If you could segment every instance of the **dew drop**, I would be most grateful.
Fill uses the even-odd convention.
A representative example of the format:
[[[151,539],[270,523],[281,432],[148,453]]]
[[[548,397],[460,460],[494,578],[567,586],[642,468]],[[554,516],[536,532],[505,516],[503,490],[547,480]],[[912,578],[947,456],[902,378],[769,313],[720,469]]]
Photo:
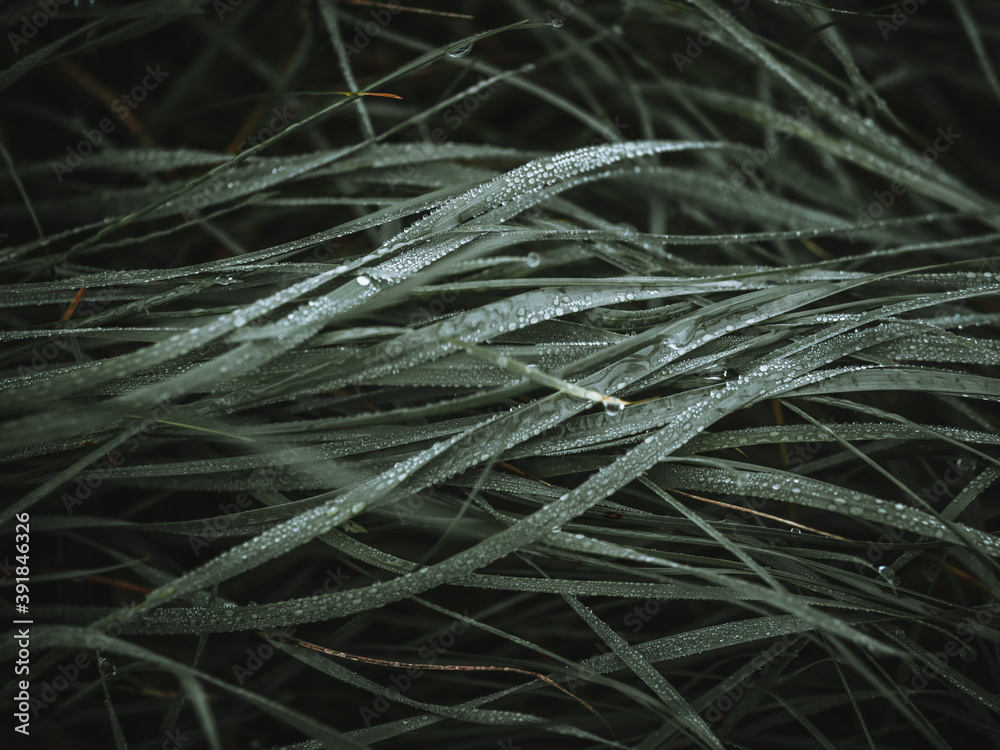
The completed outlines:
[[[898,585],[900,581],[898,577],[894,573],[893,569],[891,567],[882,565],[878,569],[879,575],[891,585],[894,586]]]
[[[619,401],[609,400],[604,402],[604,408],[606,413],[610,416],[616,416],[622,413],[624,406],[624,404]]]
[[[528,266],[532,268],[537,268],[541,263],[541,256],[536,252],[532,251],[526,256],[525,261]]]
[[[454,58],[460,58],[466,56],[473,48],[473,44],[469,44],[464,46],[460,47],[448,52],[448,56]]]
[[[106,678],[114,678],[117,674],[117,669],[111,661],[102,655],[99,658],[98,663],[100,671],[104,674]]]
[[[954,461],[955,468],[960,472],[974,471],[977,467],[977,463],[975,459],[964,458],[960,458]]]
[[[550,25],[554,28],[559,28],[563,26],[564,20],[560,18],[554,18],[550,20]]]
[[[366,286],[370,284],[370,279],[365,276],[358,276],[356,279],[357,283],[363,286]]]

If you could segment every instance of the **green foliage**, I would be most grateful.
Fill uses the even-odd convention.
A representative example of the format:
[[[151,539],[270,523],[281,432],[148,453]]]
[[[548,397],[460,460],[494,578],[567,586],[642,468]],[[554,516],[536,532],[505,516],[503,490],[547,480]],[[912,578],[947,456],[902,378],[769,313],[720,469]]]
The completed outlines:
[[[1000,210],[996,197],[997,7],[983,0],[909,1],[875,9],[779,0],[586,0],[426,3],[169,1],[82,5],[13,3],[0,10],[10,48],[0,65],[2,172],[0,447],[6,539],[30,517],[29,594],[17,586],[16,554],[4,560],[4,598],[12,618],[31,616],[31,737],[54,747],[383,748],[953,748],[998,742],[998,463]],[[0,656],[16,665],[17,643],[6,633]]]

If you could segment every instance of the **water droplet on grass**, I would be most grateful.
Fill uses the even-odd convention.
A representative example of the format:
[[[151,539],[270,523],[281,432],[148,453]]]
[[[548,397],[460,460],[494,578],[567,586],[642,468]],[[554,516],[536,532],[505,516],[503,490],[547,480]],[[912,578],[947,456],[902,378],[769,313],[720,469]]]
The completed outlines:
[[[604,402],[604,408],[606,413],[610,416],[616,416],[622,413],[624,406],[624,404],[619,401],[613,401],[609,400]]]
[[[977,463],[975,459],[965,458],[958,458],[954,463],[956,468],[959,472],[974,471],[977,467]]]
[[[559,28],[563,26],[564,20],[560,18],[554,18],[550,20],[550,25],[555,28]]]
[[[541,262],[541,258],[539,253],[532,251],[526,256],[525,260],[526,264],[530,267],[535,268],[539,266]]]
[[[464,46],[460,47],[448,52],[448,56],[454,58],[460,58],[466,56],[473,48],[473,44],[469,44]]]
[[[894,586],[898,585],[900,581],[898,577],[894,573],[893,569],[891,567],[882,565],[878,569],[879,575],[891,585]]]

